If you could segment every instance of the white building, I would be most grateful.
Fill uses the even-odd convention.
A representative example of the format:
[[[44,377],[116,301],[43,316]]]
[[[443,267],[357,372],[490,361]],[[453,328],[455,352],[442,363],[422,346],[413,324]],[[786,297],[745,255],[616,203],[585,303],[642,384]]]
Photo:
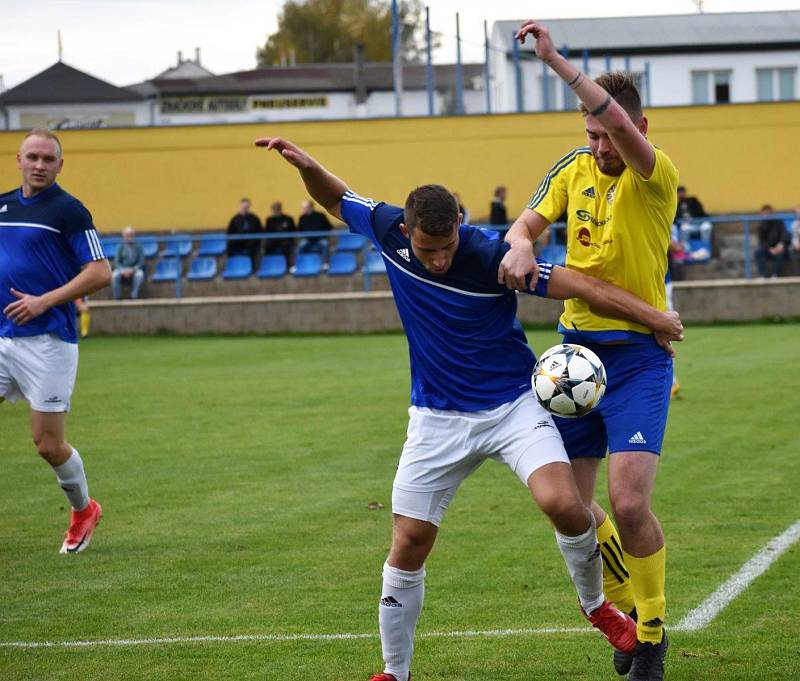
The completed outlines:
[[[545,21],[554,42],[575,65],[594,77],[608,70],[624,69],[639,74],[643,100],[645,106],[661,106],[790,100],[798,99],[798,68],[800,64],[800,11],[782,11],[556,20]],[[534,56],[532,37],[515,50],[513,36],[521,24],[523,20],[495,22],[492,32],[492,55],[490,62],[493,110],[500,112],[574,109],[577,103],[573,93]]]

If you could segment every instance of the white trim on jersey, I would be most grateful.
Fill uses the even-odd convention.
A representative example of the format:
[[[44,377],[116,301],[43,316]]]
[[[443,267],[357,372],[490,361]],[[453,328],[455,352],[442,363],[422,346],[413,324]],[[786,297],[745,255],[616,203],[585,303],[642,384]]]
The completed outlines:
[[[45,225],[39,223],[17,222],[0,222],[0,227],[6,226],[9,227],[30,227],[39,229],[43,229],[51,232],[60,233],[58,229]]]
[[[100,260],[105,259],[105,256],[97,234],[95,230],[91,229],[92,230],[85,230],[84,233],[86,236],[89,247],[92,254],[93,260]]]
[[[369,198],[362,197],[351,190],[349,190],[342,196],[342,200],[346,200],[363,205],[369,208],[373,208],[377,206],[377,204],[373,199]]]
[[[426,279],[407,270],[387,256],[385,252],[381,251],[381,255],[390,263],[402,272],[415,279],[424,283],[443,289],[469,296],[485,298],[502,297],[505,293],[480,293],[467,291]]]

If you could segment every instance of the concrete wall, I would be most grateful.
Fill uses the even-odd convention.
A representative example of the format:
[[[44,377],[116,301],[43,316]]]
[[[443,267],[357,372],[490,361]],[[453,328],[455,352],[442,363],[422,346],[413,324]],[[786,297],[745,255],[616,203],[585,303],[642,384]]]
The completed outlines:
[[[287,212],[296,215],[306,192],[296,173],[278,155],[253,148],[253,139],[266,135],[283,135],[298,142],[362,195],[401,204],[411,187],[435,181],[459,192],[475,223],[486,217],[494,185],[507,184],[509,215],[522,211],[543,175],[567,150],[585,143],[582,120],[576,112],[560,113],[215,126],[63,131],[65,163],[59,182],[86,203],[102,232],[116,232],[129,223],[143,230],[198,230],[224,227],[237,208],[240,196],[253,198],[255,212],[263,216],[271,200],[281,199]],[[672,156],[681,173],[681,180],[713,213],[750,212],[769,201],[778,209],[794,207],[798,199],[795,155],[788,152],[791,142],[800,139],[800,102],[649,110],[650,138]],[[20,178],[13,159],[23,136],[18,132],[0,132],[0,191],[16,186]]]
[[[255,333],[264,334],[293,332],[344,333],[390,331],[399,330],[401,326],[390,291],[367,293],[297,294],[170,299],[153,299],[137,301],[92,301],[93,334],[153,334],[163,332],[182,334],[228,333]],[[740,321],[780,318],[800,318],[800,277],[762,281],[680,282],[674,285],[675,304],[685,322]],[[519,318],[524,324],[555,324],[561,312],[561,303],[520,295]]]

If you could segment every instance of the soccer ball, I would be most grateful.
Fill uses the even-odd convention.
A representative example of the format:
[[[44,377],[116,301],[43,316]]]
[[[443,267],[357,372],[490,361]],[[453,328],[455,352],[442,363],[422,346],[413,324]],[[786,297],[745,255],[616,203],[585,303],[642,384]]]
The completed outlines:
[[[583,416],[589,413],[600,401],[606,389],[606,373],[602,362],[594,352],[580,345],[574,344],[561,344],[546,350],[540,357],[533,371],[532,386],[538,400],[543,407],[554,415],[570,418]]]

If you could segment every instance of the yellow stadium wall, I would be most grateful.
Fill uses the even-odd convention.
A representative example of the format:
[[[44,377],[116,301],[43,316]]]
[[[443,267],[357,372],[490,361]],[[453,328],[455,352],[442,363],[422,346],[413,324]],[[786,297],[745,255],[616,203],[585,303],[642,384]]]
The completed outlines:
[[[66,162],[59,182],[88,206],[102,232],[116,232],[129,223],[144,231],[217,229],[226,225],[243,195],[252,198],[255,212],[264,217],[272,200],[282,200],[285,211],[295,216],[306,194],[298,176],[277,154],[252,147],[256,136],[282,135],[300,144],[360,194],[400,204],[411,187],[435,181],[459,192],[475,223],[486,217],[494,186],[507,185],[509,217],[521,212],[546,170],[569,149],[586,143],[578,113],[560,113],[206,126],[65,131],[60,133]],[[710,213],[754,212],[767,201],[779,209],[789,209],[800,202],[796,154],[789,151],[800,144],[800,103],[784,103],[650,109],[650,139],[672,156],[689,191],[699,196]],[[13,159],[23,135],[18,132],[1,132],[0,186],[4,190],[20,183]]]

